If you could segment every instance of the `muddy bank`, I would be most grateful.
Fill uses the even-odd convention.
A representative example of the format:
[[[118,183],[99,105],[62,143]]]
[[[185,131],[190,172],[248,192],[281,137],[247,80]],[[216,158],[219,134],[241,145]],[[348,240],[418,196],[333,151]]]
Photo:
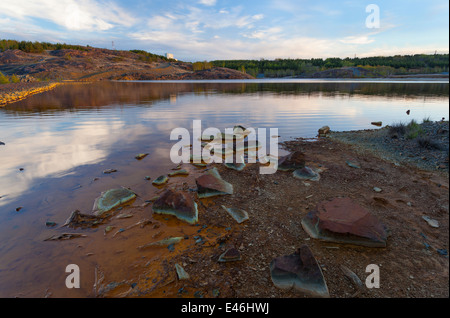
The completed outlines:
[[[32,95],[44,92],[52,89],[62,84],[58,82],[30,82],[28,83],[13,83],[0,85],[0,107],[6,106],[6,105],[17,101],[22,100]]]

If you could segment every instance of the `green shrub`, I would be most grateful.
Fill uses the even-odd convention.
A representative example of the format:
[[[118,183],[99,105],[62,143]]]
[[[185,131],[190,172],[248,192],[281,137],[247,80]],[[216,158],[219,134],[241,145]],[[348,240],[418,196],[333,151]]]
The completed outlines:
[[[0,71],[0,84],[6,84],[10,82],[8,78],[9,77],[7,77],[2,73]]]
[[[16,83],[20,82],[19,76],[18,78],[14,73],[12,76],[10,76],[9,80],[11,81],[9,82]]]
[[[424,133],[424,132],[421,126],[413,119],[407,126],[406,129],[407,129],[406,138],[409,139],[414,139],[418,137]]]
[[[430,116],[426,117],[422,120],[422,123],[429,123],[433,121],[431,119]]]

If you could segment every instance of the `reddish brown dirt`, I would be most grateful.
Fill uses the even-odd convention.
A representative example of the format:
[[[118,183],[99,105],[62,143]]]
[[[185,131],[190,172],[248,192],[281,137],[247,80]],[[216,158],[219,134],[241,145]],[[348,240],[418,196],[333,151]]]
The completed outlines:
[[[259,175],[259,165],[249,165],[241,172],[228,169],[222,165],[217,165],[222,178],[234,185],[234,194],[199,200],[192,194],[199,205],[199,223],[194,226],[187,225],[171,216],[154,216],[165,238],[169,234],[183,233],[186,238],[171,253],[164,247],[144,251],[137,257],[124,263],[126,275],[125,283],[97,293],[100,297],[224,297],[236,298],[271,297],[276,298],[309,297],[292,290],[286,291],[276,288],[270,278],[269,264],[276,257],[293,253],[297,248],[304,244],[309,246],[321,267],[332,298],[364,297],[369,298],[410,298],[448,297],[449,263],[448,256],[439,255],[437,249],[448,249],[449,236],[448,221],[448,175],[438,171],[430,172],[398,166],[369,154],[356,153],[351,146],[328,139],[322,139],[316,142],[305,142],[300,139],[286,144],[290,151],[301,150],[305,153],[306,165],[322,169],[320,181],[305,182],[294,178],[291,172],[280,172],[270,175]],[[388,227],[389,235],[386,248],[372,248],[323,242],[308,237],[301,225],[301,218],[320,202],[339,196],[349,197],[367,209]],[[368,275],[365,271],[368,264],[377,264],[380,269],[380,289],[365,288],[360,294],[345,276],[340,266],[344,265],[358,275],[363,283]],[[250,219],[238,225],[220,205],[241,208],[248,212]],[[218,258],[229,247],[236,247],[241,252],[242,261],[219,264]],[[97,285],[105,287],[110,283],[120,281],[112,273],[102,272],[101,265],[97,276],[102,278]],[[190,276],[189,280],[178,280],[175,269],[175,263],[181,264]],[[421,218],[424,214],[439,222],[439,228],[432,228]],[[179,189],[196,188],[192,174]],[[131,231],[122,233],[130,240],[141,241],[135,229],[136,235]],[[360,163],[361,169],[349,167],[345,162],[350,158]],[[204,243],[195,243],[197,236],[202,236]],[[383,189],[380,193],[373,191],[374,186]]]

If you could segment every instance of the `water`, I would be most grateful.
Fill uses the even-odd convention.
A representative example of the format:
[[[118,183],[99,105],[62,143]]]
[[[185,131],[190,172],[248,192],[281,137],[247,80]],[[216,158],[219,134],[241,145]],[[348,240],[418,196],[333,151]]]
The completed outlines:
[[[0,296],[42,297],[48,294],[63,297],[79,297],[92,296],[92,268],[96,265],[111,266],[110,274],[117,273],[123,259],[114,257],[116,250],[124,250],[130,260],[143,256],[130,251],[137,243],[132,240],[120,242],[110,254],[106,251],[113,243],[104,239],[102,229],[89,230],[90,238],[83,241],[43,242],[45,238],[61,230],[45,227],[45,221],[55,221],[61,226],[74,209],[89,213],[96,197],[102,192],[113,187],[128,186],[139,194],[138,204],[158,193],[144,177],[148,175],[154,179],[174,167],[169,158],[169,151],[175,142],[168,139],[173,128],[182,127],[192,130],[192,120],[202,120],[202,128],[217,127],[222,131],[237,124],[255,128],[277,128],[281,141],[299,137],[316,137],[318,128],[327,125],[333,130],[378,129],[370,123],[381,120],[384,125],[415,119],[420,123],[425,117],[433,120],[448,119],[449,81],[336,81],[268,80],[262,81],[227,81],[153,82],[113,82],[66,85],[0,109],[0,138],[6,145],[0,147]],[[89,269],[90,276],[82,289],[73,291],[64,287],[65,266],[74,262]],[[150,153],[144,160],[138,161],[133,157],[139,153]],[[112,168],[119,170],[116,174],[104,175],[101,171]],[[177,231],[177,227],[168,225],[167,231]],[[142,217],[150,217],[149,211],[142,211]]]

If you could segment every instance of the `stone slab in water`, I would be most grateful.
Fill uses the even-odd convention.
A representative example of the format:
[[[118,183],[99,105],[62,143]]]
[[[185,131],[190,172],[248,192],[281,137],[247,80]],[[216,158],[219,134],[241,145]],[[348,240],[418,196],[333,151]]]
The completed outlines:
[[[155,185],[161,185],[166,183],[169,179],[167,175],[164,175],[160,176],[152,182]]]
[[[316,210],[310,212],[303,218],[301,223],[305,231],[313,238],[340,243],[344,243],[372,247],[386,247],[387,235],[387,229],[381,222],[366,209],[349,198],[335,198],[331,200],[322,202],[317,205]]]
[[[137,196],[133,191],[123,187],[116,189],[112,189],[102,193],[100,197],[96,199],[94,205],[93,209],[94,211],[94,215],[100,215],[111,210],[116,207],[133,199]]]
[[[176,216],[177,218],[186,222],[190,224],[194,224],[198,222],[198,212],[197,205],[188,194],[170,189],[167,189],[153,204],[152,209],[154,213],[161,214],[167,214]]]
[[[217,169],[214,167],[208,171],[198,178],[196,180],[198,196],[199,198],[203,198],[220,195],[233,194],[233,186],[229,183],[222,179]]]
[[[293,288],[298,291],[313,297],[329,297],[329,293],[328,288],[319,265],[317,262],[308,246],[304,245],[293,254],[275,258],[270,264],[271,279],[275,286],[282,289],[289,289]]]

